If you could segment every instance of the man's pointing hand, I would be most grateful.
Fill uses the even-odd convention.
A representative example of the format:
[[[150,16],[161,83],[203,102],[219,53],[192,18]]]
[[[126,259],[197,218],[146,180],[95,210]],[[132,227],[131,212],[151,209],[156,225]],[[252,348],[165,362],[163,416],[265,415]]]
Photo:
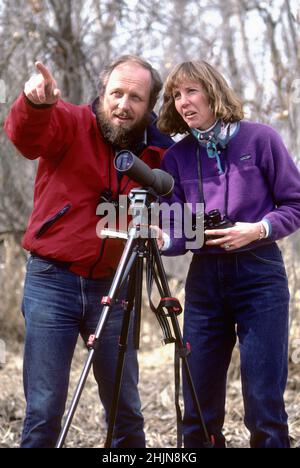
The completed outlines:
[[[28,99],[33,103],[37,105],[48,104],[53,104],[57,102],[61,95],[60,91],[57,87],[56,82],[51,74],[45,65],[41,62],[36,62],[35,66],[39,74],[33,76],[25,83],[24,92]]]

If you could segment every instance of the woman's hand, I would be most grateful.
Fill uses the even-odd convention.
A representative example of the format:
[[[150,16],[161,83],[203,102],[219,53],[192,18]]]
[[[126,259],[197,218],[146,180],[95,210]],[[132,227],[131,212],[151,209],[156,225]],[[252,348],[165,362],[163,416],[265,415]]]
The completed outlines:
[[[264,227],[261,222],[253,223],[237,222],[234,226],[230,228],[222,229],[206,230],[205,234],[209,236],[222,236],[215,239],[211,239],[207,240],[205,244],[208,246],[219,246],[227,250],[227,251],[231,251],[245,246],[254,241],[264,237],[265,233]],[[264,230],[261,236],[262,230]]]

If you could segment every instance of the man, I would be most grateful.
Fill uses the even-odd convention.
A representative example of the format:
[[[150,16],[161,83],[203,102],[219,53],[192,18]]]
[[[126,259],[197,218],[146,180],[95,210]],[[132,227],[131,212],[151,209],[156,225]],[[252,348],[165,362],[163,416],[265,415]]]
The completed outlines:
[[[92,106],[76,106],[63,101],[53,76],[41,62],[35,63],[39,74],[31,78],[25,85],[24,91],[15,102],[5,123],[6,132],[19,151],[28,159],[40,158],[35,186],[34,206],[23,241],[23,247],[32,253],[28,261],[24,291],[23,310],[26,327],[24,362],[24,384],[27,407],[21,447],[54,447],[59,434],[67,395],[70,367],[79,332],[85,341],[95,330],[101,311],[101,297],[107,295],[123,249],[122,243],[115,239],[100,239],[95,233],[99,219],[96,212],[102,193],[116,200],[119,194],[127,194],[136,185],[125,176],[117,174],[113,162],[115,153],[122,148],[130,149],[152,168],[159,166],[164,151],[173,141],[162,135],[151,122],[152,112],[162,85],[157,72],[146,62],[135,56],[123,56],[109,66],[102,74],[99,95]],[[145,447],[145,440],[138,388],[138,369],[136,352],[130,342],[127,354],[113,444],[114,447]],[[107,417],[110,409],[122,316],[121,305],[115,305],[94,358],[94,373]]]

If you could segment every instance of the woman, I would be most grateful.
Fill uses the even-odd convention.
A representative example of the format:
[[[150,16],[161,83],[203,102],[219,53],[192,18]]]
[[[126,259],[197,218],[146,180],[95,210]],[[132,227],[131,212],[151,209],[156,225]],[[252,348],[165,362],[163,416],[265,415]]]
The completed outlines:
[[[226,378],[233,348],[238,337],[240,348],[242,386],[245,414],[245,423],[251,434],[250,446],[257,448],[289,448],[288,428],[283,396],[287,380],[288,318],[289,294],[286,274],[280,250],[275,241],[292,233],[300,226],[300,175],[279,135],[269,126],[243,120],[243,111],[240,101],[222,76],[209,63],[193,61],[179,64],[166,79],[163,104],[158,124],[162,131],[171,135],[188,133],[186,137],[170,148],[165,155],[162,168],[175,178],[174,196],[167,202],[191,203],[194,211],[197,203],[204,203],[206,213],[218,208],[225,225],[210,226],[205,232],[205,243],[202,248],[195,250],[186,283],[184,338],[192,346],[189,361],[200,404],[209,433],[213,435],[216,447],[225,447],[225,439],[222,433],[225,411]],[[184,419],[184,433],[185,447],[201,447],[200,430],[188,387],[184,381],[185,414]],[[186,252],[186,238],[176,238],[171,230],[171,239],[163,247],[165,255],[180,255]]]

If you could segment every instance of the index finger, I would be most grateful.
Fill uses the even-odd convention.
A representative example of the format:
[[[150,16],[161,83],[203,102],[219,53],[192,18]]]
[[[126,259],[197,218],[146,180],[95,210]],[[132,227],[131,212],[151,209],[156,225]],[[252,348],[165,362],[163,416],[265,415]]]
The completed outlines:
[[[229,234],[228,229],[208,229],[204,231],[204,234],[211,236],[219,236],[219,237],[223,236],[227,236]]]
[[[49,70],[47,68],[42,62],[38,61],[35,64],[36,69],[41,73],[46,82],[48,82],[55,81]]]

